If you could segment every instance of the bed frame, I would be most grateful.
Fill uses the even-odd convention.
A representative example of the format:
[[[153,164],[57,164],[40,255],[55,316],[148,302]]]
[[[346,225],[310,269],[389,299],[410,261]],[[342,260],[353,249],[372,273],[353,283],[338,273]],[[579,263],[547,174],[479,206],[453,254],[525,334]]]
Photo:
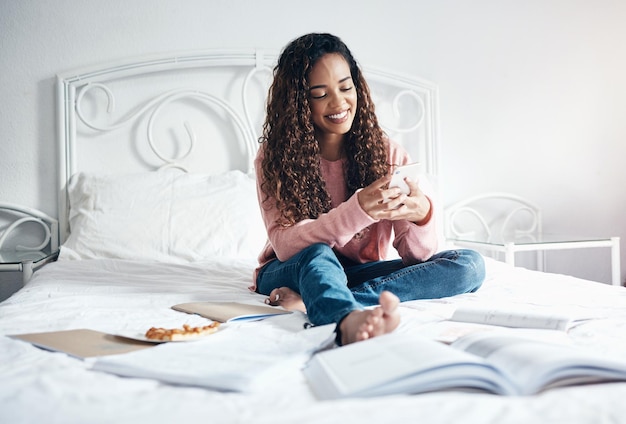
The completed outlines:
[[[150,171],[174,167],[189,172],[217,173],[231,169],[251,171],[264,116],[265,101],[277,55],[263,50],[215,50],[157,55],[58,74],[58,136],[60,145],[58,189],[59,193],[59,221],[60,243],[64,242],[69,234],[67,185],[71,176],[80,171],[115,173]],[[438,158],[438,93],[436,85],[423,79],[393,74],[370,68],[362,70],[370,86],[381,125],[392,138],[405,146],[414,160],[421,161],[427,174],[436,177],[439,171]]]

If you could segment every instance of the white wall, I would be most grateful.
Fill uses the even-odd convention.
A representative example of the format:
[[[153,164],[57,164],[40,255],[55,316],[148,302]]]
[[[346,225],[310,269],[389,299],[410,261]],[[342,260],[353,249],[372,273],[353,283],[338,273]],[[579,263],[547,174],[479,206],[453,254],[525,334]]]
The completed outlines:
[[[359,0],[302,2],[287,0],[0,0],[0,200],[30,205],[56,217],[54,82],[55,73],[138,54],[187,49],[260,47],[278,50],[293,38],[309,31],[330,31],[344,38],[360,62],[430,79],[440,86],[442,177],[445,204],[487,190],[502,190],[518,193],[543,206],[545,231],[626,237],[626,192],[621,186],[626,180],[626,124],[626,2],[619,0],[425,0],[370,2]],[[605,282],[610,281],[608,251],[550,252],[547,269]],[[622,248],[622,260],[626,276],[626,248]]]

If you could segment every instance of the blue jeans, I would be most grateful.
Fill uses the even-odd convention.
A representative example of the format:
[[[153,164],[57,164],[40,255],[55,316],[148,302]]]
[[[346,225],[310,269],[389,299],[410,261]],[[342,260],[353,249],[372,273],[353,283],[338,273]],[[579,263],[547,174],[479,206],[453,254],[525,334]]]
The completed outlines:
[[[413,265],[405,266],[400,259],[387,261],[378,261],[362,264],[354,264],[339,258],[329,246],[324,244],[315,244],[306,248],[286,261],[273,260],[262,268],[257,277],[257,291],[268,296],[274,288],[287,287],[300,294],[306,307],[309,320],[315,325],[337,323],[351,311],[378,304],[378,300],[382,291],[390,291],[399,297],[400,301],[439,298],[476,291],[481,285],[485,276],[484,261],[478,252],[466,249],[445,251],[436,254],[426,261]]]

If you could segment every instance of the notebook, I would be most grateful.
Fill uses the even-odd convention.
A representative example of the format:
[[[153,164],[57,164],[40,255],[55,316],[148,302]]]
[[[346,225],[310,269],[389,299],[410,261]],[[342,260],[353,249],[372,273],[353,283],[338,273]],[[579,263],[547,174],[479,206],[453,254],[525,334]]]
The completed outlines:
[[[71,330],[11,335],[10,337],[28,342],[38,347],[46,350],[62,352],[81,359],[125,353],[150,347],[155,345],[151,343],[133,340],[89,329],[75,329]]]
[[[218,322],[248,321],[265,319],[272,316],[292,313],[279,307],[231,302],[193,302],[174,305],[172,309],[179,311],[202,316]]]

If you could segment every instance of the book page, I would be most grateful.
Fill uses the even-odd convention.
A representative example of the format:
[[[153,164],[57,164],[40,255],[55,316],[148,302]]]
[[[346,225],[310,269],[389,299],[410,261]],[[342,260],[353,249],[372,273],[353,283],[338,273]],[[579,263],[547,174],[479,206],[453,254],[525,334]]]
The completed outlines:
[[[562,343],[552,343],[520,337],[504,333],[497,333],[474,333],[459,339],[450,346],[481,357],[502,371],[506,376],[518,386],[519,394],[528,395],[537,393],[548,388],[576,383],[621,380],[626,379],[626,360],[607,358],[601,355],[579,347]]]
[[[309,329],[296,331],[288,327],[282,327],[279,319],[274,326],[256,325],[256,323],[233,323],[227,328],[200,340],[183,343],[169,343],[156,346],[149,350],[99,358],[94,362],[93,369],[129,377],[150,378],[169,383],[205,387],[220,390],[249,392],[261,390],[269,384],[279,380],[283,373],[299,373],[300,368],[314,351],[326,346],[329,340],[334,341],[334,325],[313,327]]]
[[[303,371],[317,397],[325,399],[360,396],[374,396],[398,393],[419,393],[447,389],[465,389],[470,388],[502,394],[515,392],[509,382],[496,370],[479,358],[434,341],[419,337],[393,333],[316,354]]]
[[[558,330],[529,328],[513,328],[484,324],[480,324],[469,322],[453,321],[445,320],[424,324],[416,328],[416,333],[424,337],[444,343],[449,344],[463,337],[476,332],[510,332],[518,337],[522,337],[558,343],[571,343],[571,339],[567,332]]]

